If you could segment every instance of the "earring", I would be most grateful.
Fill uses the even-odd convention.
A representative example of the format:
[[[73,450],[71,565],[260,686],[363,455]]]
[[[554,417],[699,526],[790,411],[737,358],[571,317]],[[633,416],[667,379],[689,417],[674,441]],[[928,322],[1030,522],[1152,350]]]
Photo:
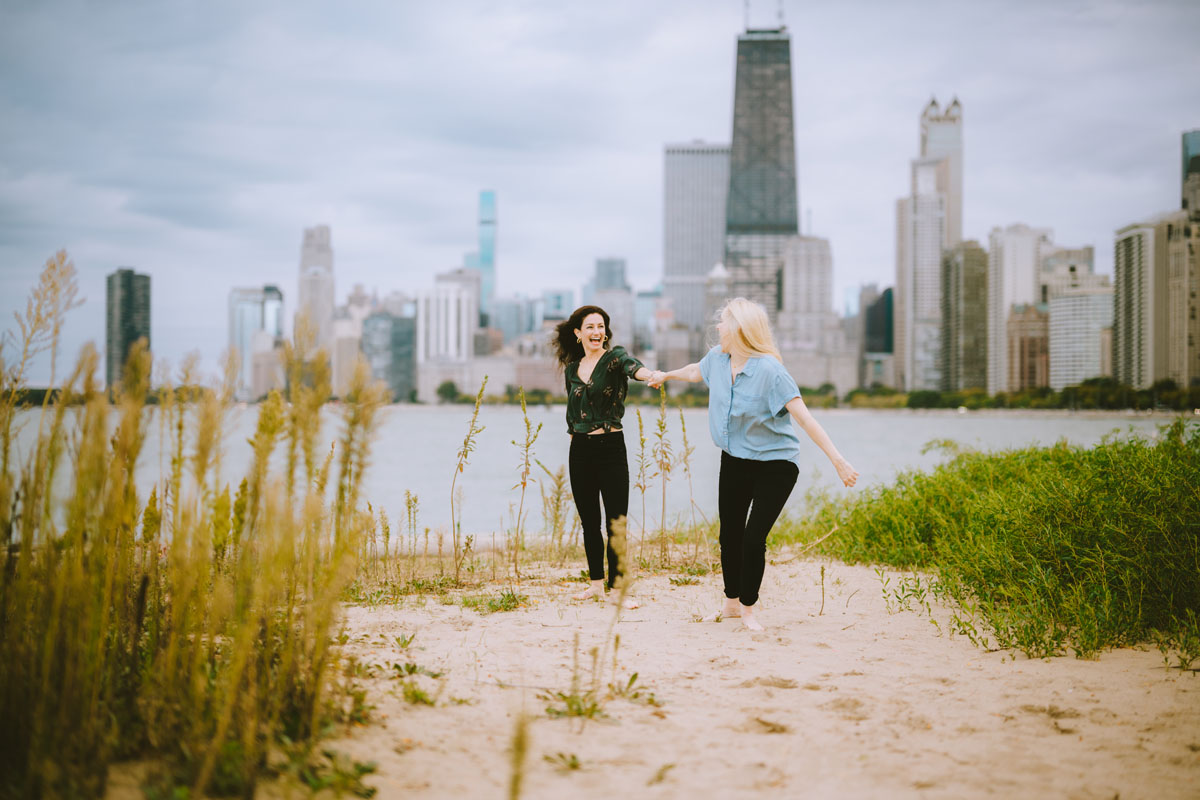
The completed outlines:
[[[582,343],[582,338],[577,336],[576,339],[577,343]]]

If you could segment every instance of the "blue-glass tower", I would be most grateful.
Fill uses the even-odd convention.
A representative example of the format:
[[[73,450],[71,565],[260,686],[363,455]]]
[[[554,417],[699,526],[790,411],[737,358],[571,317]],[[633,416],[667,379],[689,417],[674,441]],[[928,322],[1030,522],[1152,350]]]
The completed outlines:
[[[485,315],[490,313],[495,291],[495,255],[497,228],[496,197],[493,190],[485,190],[480,193],[479,206],[479,247],[476,267],[481,273],[480,312]]]

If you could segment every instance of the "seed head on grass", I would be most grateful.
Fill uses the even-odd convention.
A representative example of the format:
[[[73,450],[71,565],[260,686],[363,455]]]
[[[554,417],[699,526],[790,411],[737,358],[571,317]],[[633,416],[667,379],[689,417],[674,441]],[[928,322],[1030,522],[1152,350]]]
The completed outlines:
[[[461,521],[458,509],[461,505],[461,498],[455,494],[457,478],[464,470],[476,445],[476,438],[486,427],[477,425],[478,416],[488,378],[484,376],[474,402],[474,407],[464,439],[457,453],[457,461],[451,484],[451,523],[455,565],[455,581],[459,581],[461,562]]]

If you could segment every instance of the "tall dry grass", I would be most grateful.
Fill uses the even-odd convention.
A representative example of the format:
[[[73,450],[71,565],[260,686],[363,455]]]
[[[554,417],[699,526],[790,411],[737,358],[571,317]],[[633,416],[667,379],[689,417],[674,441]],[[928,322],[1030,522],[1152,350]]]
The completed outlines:
[[[334,641],[339,596],[354,574],[368,520],[358,508],[361,479],[383,395],[359,369],[343,412],[333,507],[325,501],[332,459],[317,463],[323,372],[299,347],[288,354],[289,402],[275,392],[260,406],[250,467],[232,499],[221,474],[221,445],[236,365],[229,364],[222,381],[203,392],[184,392],[169,384],[158,389],[166,475],[152,486],[138,486],[135,473],[153,417],[145,402],[150,389],[151,359],[143,343],[133,349],[111,407],[97,375],[99,355],[88,345],[54,401],[21,419],[37,428],[29,453],[15,454],[15,399],[38,347],[56,352],[62,320],[77,294],[73,270],[63,254],[48,262],[16,333],[7,337],[0,355],[21,354],[3,370],[0,413],[4,468],[0,473],[0,526],[7,545],[0,577],[0,793],[4,797],[101,797],[111,763],[132,758],[149,762],[149,788],[174,796],[248,795],[282,758],[304,759],[326,724],[339,717],[342,698],[331,690],[340,654]],[[285,475],[273,474],[269,458],[281,446],[287,454]],[[195,384],[194,366],[187,363],[179,377],[184,387]],[[55,491],[59,472],[69,472],[66,491]]]

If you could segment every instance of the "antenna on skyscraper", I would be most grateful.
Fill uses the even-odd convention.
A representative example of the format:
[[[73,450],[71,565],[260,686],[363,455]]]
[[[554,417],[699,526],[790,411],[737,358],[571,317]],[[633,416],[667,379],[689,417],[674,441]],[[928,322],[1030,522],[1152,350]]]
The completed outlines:
[[[778,0],[778,21],[780,29],[782,29],[785,27],[784,18],[784,4],[783,0]]]
[[[744,26],[747,31],[750,29],[750,0],[744,0]]]

